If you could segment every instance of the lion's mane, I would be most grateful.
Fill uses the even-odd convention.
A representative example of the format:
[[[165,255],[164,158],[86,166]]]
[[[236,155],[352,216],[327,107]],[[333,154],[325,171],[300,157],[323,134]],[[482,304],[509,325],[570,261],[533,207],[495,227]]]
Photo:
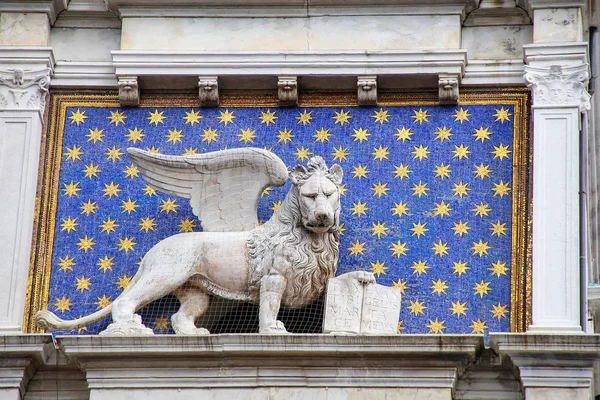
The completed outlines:
[[[325,233],[313,233],[304,227],[298,199],[299,191],[297,184],[293,184],[282,204],[269,221],[253,230],[247,242],[248,254],[250,259],[251,273],[249,284],[249,291],[252,297],[258,298],[260,289],[260,280],[269,273],[276,253],[291,248],[291,273],[287,275],[289,283],[291,279],[291,293],[287,292],[282,299],[282,305],[289,307],[297,307],[305,305],[315,299],[322,293],[328,279],[334,276],[337,264],[339,251],[339,203],[335,216],[336,220],[331,230]],[[327,172],[327,168],[321,157],[314,157],[309,163],[306,176],[301,180],[300,185],[314,173],[322,173],[324,178],[334,181]]]

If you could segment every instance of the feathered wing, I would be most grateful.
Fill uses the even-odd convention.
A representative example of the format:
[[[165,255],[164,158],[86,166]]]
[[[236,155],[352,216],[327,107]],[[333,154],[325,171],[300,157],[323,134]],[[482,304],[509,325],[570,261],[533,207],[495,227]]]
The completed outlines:
[[[240,148],[187,156],[172,156],[157,154],[134,148],[128,148],[129,155],[151,187],[171,195],[189,198],[194,214],[200,219],[203,230],[208,232],[247,231],[258,226],[257,209],[260,197],[265,188],[272,186],[283,186],[287,179],[288,173],[285,164],[274,154],[265,150],[256,148]]]

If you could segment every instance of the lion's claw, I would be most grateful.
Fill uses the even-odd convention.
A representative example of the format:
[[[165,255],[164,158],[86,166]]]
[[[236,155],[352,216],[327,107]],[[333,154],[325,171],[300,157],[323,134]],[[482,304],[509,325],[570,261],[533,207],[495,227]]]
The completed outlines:
[[[263,334],[279,334],[288,333],[284,325],[281,321],[277,320],[272,324],[268,327],[261,330],[260,333]]]

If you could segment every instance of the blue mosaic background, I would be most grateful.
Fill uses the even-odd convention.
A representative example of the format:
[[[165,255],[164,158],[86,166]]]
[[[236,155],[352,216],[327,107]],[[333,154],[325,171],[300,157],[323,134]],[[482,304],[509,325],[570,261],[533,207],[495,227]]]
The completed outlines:
[[[448,107],[443,106],[265,108],[194,109],[177,107],[155,108],[68,107],[66,113],[48,308],[67,320],[91,313],[115,300],[137,270],[140,259],[157,241],[180,232],[201,230],[187,200],[150,191],[126,154],[126,147],[137,147],[167,154],[190,154],[244,146],[264,147],[276,153],[288,166],[306,162],[309,155],[322,155],[329,165],[339,163],[344,169],[341,224],[342,230],[338,275],[353,270],[372,270],[380,284],[399,287],[403,293],[399,333],[486,333],[490,331],[509,331],[510,304],[513,107],[507,104]],[[158,332],[171,333],[169,316],[177,306],[164,304],[141,311],[145,324]],[[259,219],[268,220],[289,189],[289,185],[266,192],[260,201]],[[109,319],[73,333],[97,333],[109,323]]]

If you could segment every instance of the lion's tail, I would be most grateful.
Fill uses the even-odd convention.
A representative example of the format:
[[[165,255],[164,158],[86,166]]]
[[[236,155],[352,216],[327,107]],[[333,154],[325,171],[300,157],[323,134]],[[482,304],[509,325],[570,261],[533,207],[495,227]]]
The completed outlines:
[[[34,320],[38,327],[43,329],[72,330],[87,326],[103,319],[111,313],[113,302],[104,308],[84,317],[72,320],[64,320],[60,318],[55,314],[47,310],[41,310],[36,313]],[[115,301],[119,299],[129,291],[139,279],[144,264],[142,263],[140,267],[125,290],[115,299]]]

